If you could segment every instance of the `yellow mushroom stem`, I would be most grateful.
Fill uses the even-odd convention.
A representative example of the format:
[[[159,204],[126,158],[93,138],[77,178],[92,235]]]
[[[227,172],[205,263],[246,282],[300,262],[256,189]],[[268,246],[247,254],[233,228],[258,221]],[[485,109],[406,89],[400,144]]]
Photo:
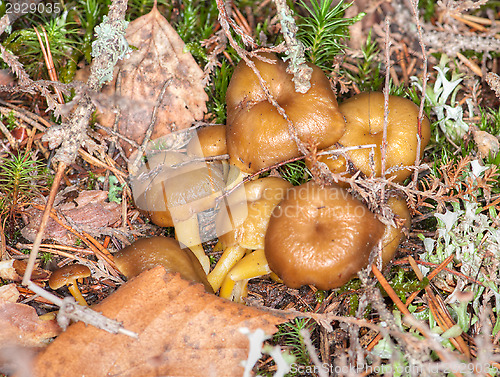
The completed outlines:
[[[243,303],[243,298],[248,296],[248,283],[249,279],[244,279],[246,280],[242,280],[235,282],[234,287],[232,291],[231,297],[227,298],[235,302],[239,303]]]
[[[71,281],[67,284],[68,288],[68,289],[71,294],[80,305],[84,306],[88,306],[88,305],[78,288],[76,279]]]
[[[245,280],[269,274],[271,271],[268,265],[263,248],[255,251],[247,255],[234,266],[227,275],[222,284],[220,292],[220,297],[227,298],[231,297],[236,282]],[[242,293],[234,295],[237,301],[241,298]]]
[[[225,277],[232,268],[242,259],[245,254],[246,249],[238,245],[234,245],[226,248],[221,257],[212,271],[208,274],[207,278],[212,287],[215,293],[220,287]]]
[[[271,272],[270,275],[271,280],[272,280],[279,283],[283,283],[283,280],[277,275],[273,272]]]
[[[203,248],[201,244],[201,239],[199,233],[199,227],[196,213],[186,220],[175,222],[175,229],[176,237],[179,242],[190,249],[199,261],[204,271],[207,275],[210,268],[210,261],[208,257],[205,253]]]

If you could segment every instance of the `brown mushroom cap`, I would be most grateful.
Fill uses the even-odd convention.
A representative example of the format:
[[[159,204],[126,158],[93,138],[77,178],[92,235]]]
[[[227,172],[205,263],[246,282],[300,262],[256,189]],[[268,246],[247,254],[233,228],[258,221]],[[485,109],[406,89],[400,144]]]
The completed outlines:
[[[211,125],[196,130],[196,134],[187,145],[186,149],[188,156],[205,157],[209,157],[227,154],[226,137],[226,125]]]
[[[345,132],[338,142],[341,146],[348,147],[370,144],[376,144],[374,151],[375,176],[381,176],[381,152],[380,148],[383,139],[384,117],[384,94],[379,92],[366,92],[355,96],[342,103],[339,107],[346,120],[346,127]],[[418,115],[419,107],[410,100],[395,96],[389,96],[389,112],[387,128],[386,170],[399,165],[406,166],[414,166],[417,150]],[[347,171],[349,173],[359,170],[369,177],[372,173],[370,162],[370,155],[371,149],[358,149],[345,152],[352,166],[351,170],[345,158],[341,156],[335,160],[326,156],[321,157],[320,161],[326,163],[333,172],[339,173]],[[420,147],[420,157],[424,150],[430,139],[430,122],[425,116],[421,125],[422,137]],[[389,174],[388,177],[395,176],[396,182],[401,182],[411,175],[412,170],[402,169]],[[336,149],[339,145],[332,145],[329,149]]]
[[[232,77],[226,94],[227,110],[227,149],[230,156],[230,162],[244,172],[253,173],[263,168],[299,155],[296,144],[290,136],[287,123],[272,104],[268,102],[257,78],[251,68],[242,60],[236,68]],[[318,67],[308,64],[312,68],[311,87],[306,94],[296,93],[291,74],[286,73],[286,64],[272,54],[262,54],[262,56],[275,62],[275,64],[266,63],[256,58],[252,59],[261,75],[266,82],[272,95],[284,110],[295,126],[298,136],[302,141],[318,143],[320,149],[336,143],[344,131],[345,123],[328,79]]]
[[[187,161],[187,156],[177,152],[167,151],[163,151],[147,157],[148,161],[141,166],[136,176],[137,178],[132,180],[132,189],[134,196],[134,200],[137,208],[148,214],[152,222],[158,226],[167,227],[173,227],[174,225],[170,212],[165,206],[164,193],[161,185],[152,185],[157,182],[156,177],[152,172],[164,168],[168,168],[173,165]]]
[[[385,229],[382,241],[383,248],[382,251],[382,262],[384,266],[390,262],[403,238],[404,234],[401,227],[395,227],[387,225]],[[405,200],[398,197],[390,197],[388,200],[388,204],[394,214],[404,221],[403,226],[409,229],[411,224],[411,215]]]
[[[247,209],[241,213],[244,217],[240,217],[238,212],[239,206],[231,205],[231,214],[228,216],[227,212],[219,211],[216,221],[220,241],[224,247],[233,246],[237,244],[244,248],[254,250],[264,248],[264,239],[270,216],[274,208],[285,196],[288,189],[292,187],[292,184],[282,178],[274,177],[267,177],[244,183],[246,203],[242,203]],[[224,234],[220,229],[230,229],[230,231]]]
[[[384,226],[367,207],[338,186],[321,187],[312,182],[290,188],[285,199],[275,207],[270,220],[265,239],[265,253],[270,269],[278,275],[288,287],[296,288],[309,283],[320,289],[329,289],[340,287],[356,275],[358,271],[367,265],[371,250],[381,238],[384,231]]]
[[[204,285],[207,292],[213,292],[199,261],[189,249],[182,249],[176,239],[157,236],[157,237],[143,238],[138,240],[114,254],[114,260],[119,271],[129,279],[138,275],[142,272],[159,265],[163,266],[167,272],[172,273],[178,272],[184,279],[198,282]]]
[[[56,270],[52,273],[50,277],[48,282],[51,289],[55,290],[60,288],[68,284],[75,283],[79,279],[88,277],[91,275],[91,271],[87,266],[79,264],[73,264],[71,265],[67,265]]]
[[[148,163],[141,168],[132,186],[137,207],[147,212],[154,224],[161,226],[175,226],[172,217],[177,221],[185,220],[197,213],[208,209],[214,206],[217,193],[224,187],[223,170],[220,163],[190,162],[188,156],[175,152],[161,152],[149,159]],[[140,178],[149,175],[149,178]],[[176,167],[172,165],[183,164]]]

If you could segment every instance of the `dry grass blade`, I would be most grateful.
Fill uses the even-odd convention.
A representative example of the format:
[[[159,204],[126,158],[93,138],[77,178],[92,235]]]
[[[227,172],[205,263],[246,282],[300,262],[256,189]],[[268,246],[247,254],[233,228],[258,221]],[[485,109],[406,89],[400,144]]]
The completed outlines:
[[[441,329],[445,332],[456,325],[448,311],[443,301],[440,297],[435,295],[430,286],[426,286],[425,289],[428,305],[431,313]],[[461,335],[449,338],[450,342],[462,353],[468,358],[471,356],[469,348]],[[413,257],[409,256],[409,262],[418,278],[421,282],[423,280],[423,276]],[[432,276],[436,276],[437,272]],[[444,267],[443,263],[440,264]]]
[[[397,307],[403,314],[411,319],[410,321],[417,330],[421,332],[426,338],[430,338],[430,334],[420,324],[409,311],[407,307],[404,305],[388,282],[378,268],[374,265],[372,265],[372,271],[375,276],[381,285]],[[439,350],[436,350],[436,352],[442,361],[447,362],[449,358]],[[462,374],[456,373],[457,376],[461,376]]]
[[[446,265],[453,259],[453,255],[451,255],[451,256],[447,258],[435,269],[431,272],[428,276],[429,281],[445,268]],[[412,292],[406,301],[405,305],[407,309],[409,306],[418,295],[421,290],[419,288],[419,290]],[[367,347],[368,351],[372,350],[376,345],[382,338],[382,335],[379,333],[369,344]]]

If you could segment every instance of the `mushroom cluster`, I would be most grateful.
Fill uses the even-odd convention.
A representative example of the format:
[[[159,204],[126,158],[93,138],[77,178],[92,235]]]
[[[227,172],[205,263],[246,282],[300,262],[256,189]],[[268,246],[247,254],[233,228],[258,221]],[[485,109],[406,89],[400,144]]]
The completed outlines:
[[[351,195],[340,185],[320,186],[310,181],[297,187],[278,177],[261,178],[245,182],[243,189],[226,196],[223,192],[240,183],[245,176],[300,155],[293,132],[301,142],[322,149],[349,147],[341,154],[320,158],[332,171],[349,177],[359,172],[366,176],[383,176],[400,183],[412,173],[411,167],[422,153],[430,138],[430,126],[427,118],[418,124],[418,108],[410,100],[389,96],[387,124],[384,131],[384,97],[382,93],[364,93],[347,100],[339,106],[328,79],[320,69],[312,65],[311,88],[304,94],[296,93],[291,75],[287,73],[285,63],[272,54],[264,53],[250,60],[260,75],[242,60],[236,68],[227,91],[227,125],[217,125],[198,129],[195,136],[187,146],[186,153],[161,152],[149,157],[139,172],[140,179],[133,184],[136,204],[159,226],[175,226],[176,237],[182,245],[165,252],[169,255],[178,254],[183,266],[192,256],[180,247],[189,246],[203,268],[202,279],[191,267],[186,277],[198,281],[226,298],[240,298],[244,293],[248,279],[274,272],[287,286],[296,288],[309,283],[323,290],[341,287],[367,265],[372,251],[378,244],[384,266],[392,258],[403,236],[403,229],[410,226],[410,215],[405,200],[390,196],[386,204],[393,212],[395,221],[385,224],[362,202]],[[209,260],[202,247],[198,229],[197,214],[213,207],[222,202],[215,220],[216,234],[224,253],[209,273]],[[130,276],[159,263],[169,268],[169,262],[163,262],[157,244],[163,245],[164,240],[150,239],[144,242],[150,259],[146,267],[123,267],[123,273]],[[286,113],[285,118],[269,100],[269,93]],[[384,132],[387,138],[385,148],[385,170],[382,166],[382,148]],[[214,157],[228,154],[229,161],[216,162]],[[117,256],[117,265],[121,265],[122,256],[131,253],[126,249]],[[374,148],[354,148],[365,144],[373,144]],[[146,252],[140,250],[138,259],[145,259]]]

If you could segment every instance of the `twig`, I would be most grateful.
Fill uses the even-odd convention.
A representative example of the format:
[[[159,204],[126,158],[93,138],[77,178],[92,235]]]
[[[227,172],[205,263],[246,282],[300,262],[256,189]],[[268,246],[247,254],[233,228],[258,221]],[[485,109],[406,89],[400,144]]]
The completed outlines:
[[[418,4],[418,0],[410,0],[411,7],[414,14],[418,37],[419,43],[421,48],[423,61],[422,64],[423,69],[422,86],[422,94],[421,101],[419,109],[418,122],[416,157],[415,160],[415,166],[418,166],[420,159],[420,154],[422,134],[421,129],[422,122],[424,118],[424,108],[426,97],[426,90],[428,78],[428,72],[427,68],[428,64],[428,59],[426,49],[423,38],[422,29],[419,16]],[[412,182],[416,188],[418,176],[418,170],[415,169]]]
[[[421,334],[425,336],[428,340],[433,341],[432,336],[429,332],[423,325],[420,321],[419,321],[409,312],[408,308],[404,305],[395,292],[389,284],[385,278],[375,265],[372,265],[372,271],[375,276],[386,292],[397,307],[405,316],[404,321],[410,324],[420,331]],[[436,352],[442,361],[449,362],[450,358],[445,354],[439,350],[436,349]]]
[[[64,163],[60,162],[53,182],[41,220],[40,226],[34,241],[32,250],[31,250],[26,269],[22,282],[23,285],[27,285],[31,283],[31,274],[34,268],[35,263],[38,253],[39,248],[44,235],[45,229],[47,225],[56,195],[58,191],[59,185],[65,170],[66,166]]]
[[[455,324],[441,299],[435,295],[430,286],[426,286],[424,289],[427,297],[427,302],[431,313],[440,327],[444,332],[451,328]],[[470,351],[461,335],[449,338],[450,341],[457,349],[468,357],[470,357]],[[414,260],[410,255],[408,258],[409,262],[419,281],[423,281],[423,275]]]
[[[313,363],[317,368],[318,373],[319,377],[328,377],[328,375],[324,368],[323,369],[322,364],[316,352],[316,350],[313,344],[312,343],[309,331],[306,329],[301,329],[300,331],[300,335],[302,336],[304,343],[311,359]]]
[[[4,135],[7,139],[12,149],[17,149],[19,143],[18,142],[12,135],[8,129],[3,123],[4,122],[0,121],[0,130]]]
[[[4,260],[4,259],[6,256],[6,240],[5,236],[4,227],[2,223],[0,221],[0,261]]]
[[[39,32],[35,26],[34,29],[36,34],[44,57],[45,63],[47,67],[48,73],[51,80],[57,82],[58,80],[51,53],[49,41],[44,27],[42,25],[42,32],[43,32],[46,44],[46,47],[45,47]],[[60,104],[64,104],[64,100],[61,92],[58,87],[53,87],[56,93]]]
[[[62,299],[43,289],[34,283],[30,281],[28,287],[31,291],[48,300],[61,308],[57,318],[59,326],[64,329],[66,329],[71,321],[81,321],[87,324],[90,324],[114,334],[120,333],[136,339],[138,338],[138,334],[124,328],[123,327],[122,323],[110,319],[99,313],[94,311],[90,308],[79,305],[72,297],[67,297]]]
[[[388,17],[386,17],[385,22],[386,27],[385,40],[385,58],[386,64],[385,81],[385,85],[383,90],[384,98],[384,107],[383,130],[383,136],[381,146],[381,176],[385,178],[386,168],[386,162],[387,140],[387,134],[389,111],[389,99],[390,69],[390,52],[391,42],[389,38],[390,28],[390,22]]]
[[[142,143],[137,151],[136,156],[133,162],[129,166],[129,173],[134,174],[138,171],[138,166],[143,156],[152,134],[156,123],[158,108],[160,107],[167,88],[173,79],[167,79],[163,84],[157,98],[156,104],[153,109],[150,122],[147,129]]]

